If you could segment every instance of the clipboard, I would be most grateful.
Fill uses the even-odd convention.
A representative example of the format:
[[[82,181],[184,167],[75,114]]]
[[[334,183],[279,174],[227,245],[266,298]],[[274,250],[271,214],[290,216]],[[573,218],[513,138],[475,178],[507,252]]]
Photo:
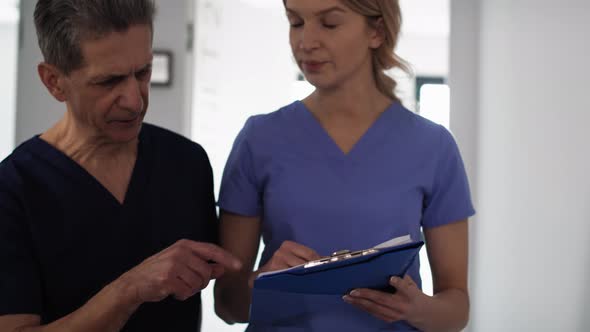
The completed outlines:
[[[394,276],[403,277],[413,262],[424,242],[420,241],[412,241],[409,234],[386,242],[372,248],[351,252],[346,250],[338,251],[327,257],[283,270],[262,273],[254,280],[254,289],[291,293],[306,294],[343,295],[356,288],[368,288],[389,291],[394,291],[389,282],[390,277]]]

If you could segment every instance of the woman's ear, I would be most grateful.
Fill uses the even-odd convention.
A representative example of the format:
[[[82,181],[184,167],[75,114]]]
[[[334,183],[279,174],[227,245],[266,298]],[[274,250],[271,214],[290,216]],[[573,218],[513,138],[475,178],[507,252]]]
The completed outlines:
[[[63,102],[67,100],[64,87],[64,83],[65,75],[58,69],[54,66],[45,62],[41,62],[37,67],[39,76],[42,82],[46,87],[49,93],[57,100]]]
[[[370,34],[369,47],[373,49],[379,48],[384,42],[386,38],[384,24],[383,19],[384,18],[380,17],[370,24]]]

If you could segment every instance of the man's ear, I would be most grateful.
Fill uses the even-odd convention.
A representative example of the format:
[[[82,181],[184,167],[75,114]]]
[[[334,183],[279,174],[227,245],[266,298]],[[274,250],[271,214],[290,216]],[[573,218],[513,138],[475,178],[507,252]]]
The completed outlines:
[[[386,38],[384,25],[383,18],[379,17],[374,23],[371,27],[369,46],[370,48],[375,49],[379,48],[385,41]]]
[[[57,68],[54,66],[45,62],[41,62],[37,67],[39,76],[42,82],[46,87],[49,93],[56,99],[61,102],[66,101],[66,96],[64,86],[65,75]]]

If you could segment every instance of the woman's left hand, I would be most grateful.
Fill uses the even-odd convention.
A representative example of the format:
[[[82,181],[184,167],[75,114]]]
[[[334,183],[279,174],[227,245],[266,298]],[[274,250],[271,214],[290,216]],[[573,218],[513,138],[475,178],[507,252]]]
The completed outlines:
[[[395,294],[369,289],[355,289],[343,297],[344,301],[357,307],[371,314],[376,317],[389,323],[401,320],[412,322],[420,322],[431,298],[420,290],[412,279],[407,274],[403,279],[396,277],[392,277],[389,282],[396,290]]]

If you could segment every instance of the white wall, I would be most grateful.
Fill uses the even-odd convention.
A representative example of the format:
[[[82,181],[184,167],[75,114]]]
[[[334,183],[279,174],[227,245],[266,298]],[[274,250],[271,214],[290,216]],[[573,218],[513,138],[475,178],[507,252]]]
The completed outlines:
[[[192,21],[194,0],[156,0],[157,12],[154,24],[154,39],[153,46],[154,50],[164,50],[172,52],[172,85],[167,87],[152,86],[150,93],[150,105],[145,121],[164,127],[190,138],[190,122],[192,106],[192,64],[193,60],[192,51],[188,46],[191,41],[187,25]]]
[[[401,99],[403,104],[412,111],[416,111],[415,98],[415,76],[430,76],[447,77],[449,69],[449,37],[450,15],[449,0],[400,0],[400,5],[402,12],[402,29],[396,52],[405,60],[409,62],[412,72],[408,75],[396,70],[391,72],[398,82],[397,94]]]
[[[413,111],[416,111],[415,80],[416,76],[430,76],[446,78],[448,76],[449,64],[449,43],[448,36],[426,35],[418,34],[411,31],[402,33],[396,53],[410,64],[411,73],[404,73],[399,70],[392,70],[390,73],[396,80],[398,84],[396,91],[404,106]]]
[[[150,104],[145,120],[188,136],[190,132],[190,87],[191,71],[190,62],[187,58],[187,24],[192,16],[192,11],[186,9],[191,8],[193,0],[171,1],[157,0],[158,9],[154,27],[154,49],[170,50],[173,54],[173,79],[171,87],[151,87]],[[34,135],[41,133],[57,121],[64,114],[65,106],[54,99],[47,91],[38,78],[36,66],[42,59],[41,53],[38,48],[33,19],[34,8],[36,1],[22,1],[20,12],[22,24],[21,46],[19,50],[16,128],[16,144],[20,143]]]
[[[590,234],[590,156],[587,144],[590,140],[590,101],[587,97],[588,79],[590,75],[590,45],[587,41],[590,28],[590,3],[584,0],[564,0],[559,2],[548,0],[481,0],[478,5],[471,0],[453,0],[451,46],[453,115],[473,113],[456,131],[477,142],[477,150],[466,149],[467,158],[476,171],[478,217],[473,225],[472,288],[473,302],[471,328],[475,331],[590,331],[590,320],[587,313],[590,306],[590,243],[587,239]],[[479,31],[478,39],[461,29]],[[476,131],[470,128],[475,120]],[[475,13],[475,18],[464,13]],[[467,60],[462,67],[461,59]]]
[[[5,0],[0,3],[0,41],[4,50],[0,54],[0,160],[2,160],[14,149],[15,102],[16,90],[16,71],[18,39],[18,11],[16,1],[8,1]]]
[[[267,6],[259,6],[253,1],[246,2],[235,0],[198,0],[196,4],[196,30],[195,55],[194,106],[192,128],[192,138],[205,148],[209,156],[214,172],[216,193],[218,193],[222,172],[234,139],[248,117],[255,114],[271,112],[291,102],[297,70],[292,60],[288,43],[287,24],[281,2]],[[244,331],[245,324],[227,325],[215,315],[213,304],[213,289],[212,284],[202,292],[203,304],[203,331]]]
[[[427,76],[439,76],[446,77],[448,73],[449,63],[449,43],[450,15],[449,0],[400,0],[400,5],[402,12],[402,26],[400,39],[398,43],[397,51],[400,56],[410,62],[416,75]]]
[[[291,94],[297,73],[296,67],[292,59],[288,42],[288,26],[281,3],[277,1],[277,5],[259,7],[239,0],[197,0],[196,12],[195,73],[193,96],[194,100],[192,131],[192,138],[204,146],[208,153],[214,170],[216,188],[218,188],[223,168],[235,137],[250,115],[271,112],[292,101]]]

